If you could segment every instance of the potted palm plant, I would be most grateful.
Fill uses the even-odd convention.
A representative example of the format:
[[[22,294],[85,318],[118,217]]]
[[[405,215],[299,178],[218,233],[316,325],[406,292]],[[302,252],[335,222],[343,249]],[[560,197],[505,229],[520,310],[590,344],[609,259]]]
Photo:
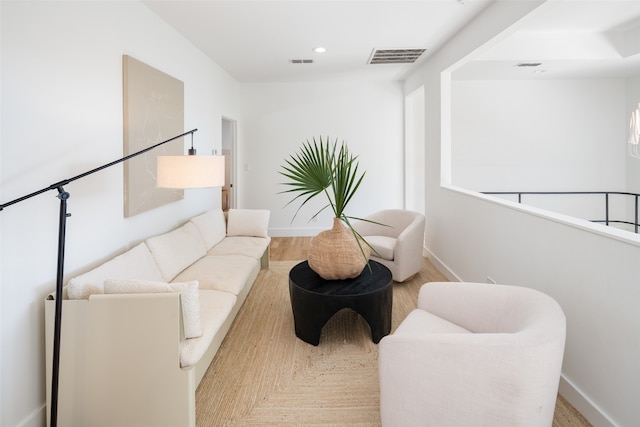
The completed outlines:
[[[297,194],[286,205],[302,200],[293,218],[308,201],[321,194],[326,196],[328,203],[312,216],[312,219],[329,207],[332,211],[334,218],[333,228],[320,233],[312,239],[308,256],[309,266],[324,279],[331,280],[357,277],[367,264],[370,253],[369,246],[353,228],[350,221],[360,219],[346,215],[345,210],[362,182],[365,172],[359,173],[357,158],[350,153],[345,143],[338,144],[337,139],[332,143],[320,137],[318,143],[314,137],[312,142],[306,141],[297,153],[286,159],[280,173],[290,181],[282,183],[290,188],[281,192]]]

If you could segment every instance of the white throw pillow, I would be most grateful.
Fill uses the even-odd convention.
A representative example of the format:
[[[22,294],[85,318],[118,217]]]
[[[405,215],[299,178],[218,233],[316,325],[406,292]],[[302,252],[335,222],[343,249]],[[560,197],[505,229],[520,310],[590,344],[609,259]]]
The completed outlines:
[[[267,235],[270,212],[269,210],[245,209],[232,209],[228,211],[227,230],[227,236],[242,236],[263,237],[267,237]]]
[[[191,219],[191,222],[195,225],[202,235],[208,250],[223,240],[226,234],[226,221],[223,213],[221,209],[216,209],[202,214]]]
[[[183,317],[184,331],[186,338],[193,338],[200,337],[202,333],[200,314],[199,289],[198,281],[192,281],[181,283],[169,283],[149,281],[122,279],[107,279],[104,283],[104,290],[105,294],[123,294],[146,293],[180,293]]]
[[[205,255],[207,250],[201,234],[193,223],[189,222],[184,225],[170,232],[158,236],[152,237],[146,240],[147,245],[156,261],[165,281],[169,282],[179,273],[187,267]]]

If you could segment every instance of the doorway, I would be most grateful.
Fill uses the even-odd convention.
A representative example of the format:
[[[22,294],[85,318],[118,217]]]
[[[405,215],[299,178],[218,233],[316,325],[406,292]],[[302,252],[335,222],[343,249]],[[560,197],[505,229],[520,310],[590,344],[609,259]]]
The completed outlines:
[[[237,125],[236,121],[228,118],[222,117],[221,126],[221,137],[222,155],[225,156],[225,184],[222,188],[221,195],[222,196],[221,205],[224,212],[232,208],[236,208],[236,194],[237,190],[236,181],[235,158],[236,148]]]

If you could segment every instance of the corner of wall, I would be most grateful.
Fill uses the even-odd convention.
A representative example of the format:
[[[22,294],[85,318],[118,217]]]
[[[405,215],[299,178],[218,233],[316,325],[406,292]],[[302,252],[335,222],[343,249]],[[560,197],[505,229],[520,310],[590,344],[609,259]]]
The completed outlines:
[[[461,282],[462,280],[443,262],[432,252],[425,246],[423,248],[423,252],[429,260],[433,263],[435,267],[451,281],[456,282]]]

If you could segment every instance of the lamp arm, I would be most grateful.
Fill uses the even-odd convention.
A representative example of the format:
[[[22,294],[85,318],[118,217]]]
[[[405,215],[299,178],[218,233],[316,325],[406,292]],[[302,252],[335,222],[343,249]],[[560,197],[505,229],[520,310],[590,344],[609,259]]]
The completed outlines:
[[[122,162],[154,149],[160,146],[189,134],[193,135],[197,128],[151,146],[68,179],[63,180],[47,187],[0,205],[0,211],[9,206],[20,202],[50,190],[57,190],[60,201],[59,218],[58,245],[56,287],[56,293],[54,327],[54,336],[52,362],[52,377],[51,390],[50,427],[57,427],[58,388],[60,355],[61,325],[62,317],[62,299],[64,268],[65,243],[66,239],[66,218],[70,216],[67,212],[67,204],[70,194],[64,190],[63,186],[72,182]]]
[[[28,194],[6,203],[0,205],[0,211],[9,206],[20,202],[35,196],[51,190],[55,190],[74,181],[102,170],[152,150],[160,146],[190,134],[193,135],[198,129],[196,128],[189,131],[143,149],[139,151],[103,165],[68,179],[66,179],[39,190]]]

